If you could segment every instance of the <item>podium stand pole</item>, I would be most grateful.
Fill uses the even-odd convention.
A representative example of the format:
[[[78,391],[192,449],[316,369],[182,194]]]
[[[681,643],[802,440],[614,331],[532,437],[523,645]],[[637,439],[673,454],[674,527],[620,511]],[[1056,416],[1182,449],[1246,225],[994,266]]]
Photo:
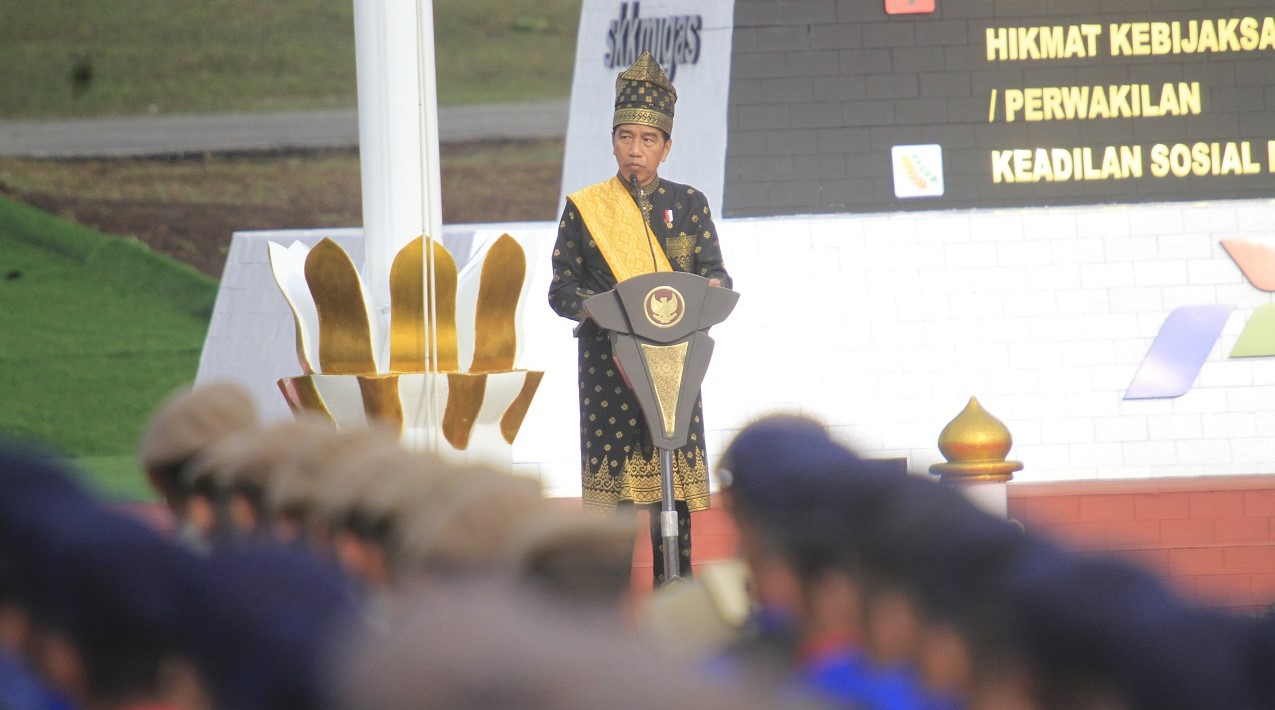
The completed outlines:
[[[663,539],[663,555],[665,575],[665,585],[681,578],[680,559],[678,540],[678,517],[675,505],[675,498],[673,480],[673,465],[672,450],[659,448],[661,468],[662,504],[660,519],[661,532]]]

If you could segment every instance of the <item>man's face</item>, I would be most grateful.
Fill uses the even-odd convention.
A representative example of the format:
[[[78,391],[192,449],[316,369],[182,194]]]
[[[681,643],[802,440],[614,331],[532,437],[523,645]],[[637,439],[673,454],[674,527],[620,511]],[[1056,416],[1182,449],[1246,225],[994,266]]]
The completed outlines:
[[[664,161],[671,148],[671,139],[667,140],[659,129],[639,124],[621,124],[613,129],[613,152],[621,175],[627,181],[631,175],[636,175],[639,185],[647,185],[655,178],[660,163]]]

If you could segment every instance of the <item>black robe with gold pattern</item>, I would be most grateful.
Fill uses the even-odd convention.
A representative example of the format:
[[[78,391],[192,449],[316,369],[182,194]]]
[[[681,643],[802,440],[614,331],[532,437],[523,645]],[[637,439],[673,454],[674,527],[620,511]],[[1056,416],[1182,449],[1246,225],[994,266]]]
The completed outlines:
[[[655,450],[638,402],[614,365],[610,340],[590,322],[581,329],[578,342],[578,371],[583,500],[587,508],[612,509],[622,500],[638,504],[659,503],[661,496],[659,453]],[[725,269],[715,228],[705,196],[691,187],[658,178],[646,188],[649,198],[645,200],[630,187],[630,191],[674,269],[721,280],[724,287],[731,287],[731,280]],[[581,304],[590,296],[613,289],[617,281],[574,204],[568,198],[561,220],[552,259],[553,275],[548,297],[550,305],[557,314],[576,321],[582,320]],[[696,400],[687,444],[673,453],[675,495],[691,512],[709,508],[708,472],[704,450],[704,427],[701,400]],[[633,224],[634,231],[643,229],[640,224]]]

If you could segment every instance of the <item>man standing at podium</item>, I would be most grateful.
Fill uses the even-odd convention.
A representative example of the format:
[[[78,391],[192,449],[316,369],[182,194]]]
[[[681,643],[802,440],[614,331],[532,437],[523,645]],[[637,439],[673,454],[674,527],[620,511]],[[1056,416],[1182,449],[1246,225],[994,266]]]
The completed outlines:
[[[711,285],[730,287],[706,197],[694,188],[659,177],[658,170],[670,152],[676,90],[650,54],[644,51],[638,61],[617,78],[611,143],[618,170],[612,178],[569,195],[562,215],[552,260],[553,274],[548,297],[554,311],[565,318],[582,321],[582,303],[589,297],[613,289],[619,281],[648,272],[678,270],[709,278]],[[639,405],[617,365],[607,335],[589,320],[578,331],[578,369],[583,500],[586,509],[608,511],[641,507],[649,509],[655,584],[663,582],[663,542],[658,524],[661,495],[660,460]],[[708,467],[705,460],[702,403],[696,398],[688,443],[672,454],[682,577],[690,577],[690,513],[709,507]]]

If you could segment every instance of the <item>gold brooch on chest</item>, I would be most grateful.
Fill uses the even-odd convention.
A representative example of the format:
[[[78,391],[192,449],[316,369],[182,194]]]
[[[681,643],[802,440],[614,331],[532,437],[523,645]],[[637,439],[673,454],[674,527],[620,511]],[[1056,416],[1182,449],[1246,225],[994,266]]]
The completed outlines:
[[[664,221],[667,229],[672,229],[673,225],[673,211],[670,209],[666,209],[664,212]]]

